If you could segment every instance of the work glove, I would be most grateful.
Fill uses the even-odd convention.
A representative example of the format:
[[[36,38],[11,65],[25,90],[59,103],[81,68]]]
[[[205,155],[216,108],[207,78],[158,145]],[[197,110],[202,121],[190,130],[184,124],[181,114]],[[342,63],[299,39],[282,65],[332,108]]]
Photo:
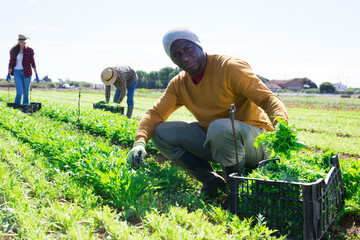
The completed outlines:
[[[36,81],[38,84],[40,80],[37,73],[36,75]]]
[[[142,164],[143,159],[146,155],[145,144],[142,142],[138,142],[134,144],[132,148],[128,153],[127,158],[127,162],[133,166],[137,168]]]
[[[11,78],[10,74],[8,74],[6,79],[8,83],[10,83],[8,82],[12,79]]]

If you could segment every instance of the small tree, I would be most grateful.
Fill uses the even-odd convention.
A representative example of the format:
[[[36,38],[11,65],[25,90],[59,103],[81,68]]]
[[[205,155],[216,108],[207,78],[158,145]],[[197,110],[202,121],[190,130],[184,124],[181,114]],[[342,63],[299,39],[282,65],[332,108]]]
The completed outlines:
[[[309,89],[314,88],[318,88],[316,84],[312,81],[309,79],[305,77],[305,78],[298,79],[303,82],[304,86],[304,88]]]
[[[52,82],[52,81],[48,76],[47,74],[44,78],[43,77],[41,81],[44,82]]]
[[[158,89],[163,88],[163,82],[161,80],[157,80],[159,81],[156,81],[156,88]]]
[[[319,90],[320,88],[320,93],[333,93],[335,92],[335,88],[334,85],[328,82],[323,82],[325,83],[320,84]]]
[[[270,80],[266,78],[259,75],[255,75],[264,83],[271,81]]]
[[[171,80],[169,78],[169,76],[173,70],[173,68],[169,67],[165,67],[161,69],[160,69],[158,73],[158,79],[160,79],[162,81],[167,81]]]
[[[175,76],[179,74],[182,70],[180,68],[176,67],[169,75],[169,80],[170,80]]]
[[[158,79],[158,72],[156,71],[151,71],[149,74],[149,79],[155,80]]]

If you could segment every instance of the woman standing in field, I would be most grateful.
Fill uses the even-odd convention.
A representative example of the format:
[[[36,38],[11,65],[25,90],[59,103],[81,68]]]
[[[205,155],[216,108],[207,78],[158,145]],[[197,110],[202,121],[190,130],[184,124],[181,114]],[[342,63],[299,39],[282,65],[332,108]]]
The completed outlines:
[[[34,59],[34,52],[32,48],[26,46],[26,40],[29,39],[26,35],[19,34],[18,38],[18,42],[15,46],[11,48],[10,53],[9,69],[8,70],[7,81],[10,81],[12,75],[14,76],[16,91],[15,103],[21,104],[21,99],[23,95],[23,104],[28,106],[29,102],[29,94],[31,81],[32,71],[31,67],[33,68],[36,75],[37,82],[39,82],[38,76]]]

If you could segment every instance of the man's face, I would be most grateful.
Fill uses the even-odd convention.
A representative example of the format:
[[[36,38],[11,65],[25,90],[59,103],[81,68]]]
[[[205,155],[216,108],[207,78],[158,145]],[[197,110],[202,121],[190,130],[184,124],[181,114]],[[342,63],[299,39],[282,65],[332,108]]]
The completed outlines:
[[[202,70],[205,65],[206,61],[206,56],[200,47],[194,43],[190,41],[184,39],[180,39],[175,41],[171,44],[170,51],[170,57],[173,62],[180,68],[188,73],[192,76],[196,76],[201,73]]]

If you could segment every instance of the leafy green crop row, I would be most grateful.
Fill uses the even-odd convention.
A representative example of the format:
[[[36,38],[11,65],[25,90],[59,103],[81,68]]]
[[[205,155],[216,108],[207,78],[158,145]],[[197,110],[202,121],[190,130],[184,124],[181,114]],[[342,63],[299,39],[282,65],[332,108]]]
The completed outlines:
[[[287,110],[290,117],[290,121],[292,124],[297,126],[297,128],[315,132],[330,133],[335,134],[341,136],[356,137],[360,138],[360,130],[359,126],[360,118],[360,112],[352,111],[339,111],[317,110],[308,109],[292,108],[288,108]]]
[[[20,142],[4,129],[0,128],[0,176],[1,180],[0,185],[1,206],[0,213],[1,224],[0,229],[0,238],[9,239],[94,239],[181,239],[196,239],[200,236],[213,236],[218,239],[253,239],[269,236],[272,231],[265,227],[265,224],[259,224],[251,228],[252,220],[241,221],[237,218],[218,208],[212,208],[206,215],[201,209],[190,214],[186,208],[171,207],[169,213],[161,213],[153,209],[145,216],[141,227],[131,225],[119,218],[119,214],[112,210],[109,206],[97,204],[98,198],[89,186],[77,185],[73,181],[71,172],[62,172],[54,168],[48,162],[46,158],[37,154],[25,144]]]
[[[18,111],[0,105],[0,127],[11,132],[20,140],[30,145],[34,150],[36,154],[44,155],[51,163],[53,168],[65,173],[70,176],[77,182],[85,187],[92,188],[97,195],[103,199],[103,203],[107,203],[111,206],[115,206],[120,213],[121,218],[128,219],[135,216],[142,216],[142,226],[134,233],[127,224],[120,224],[126,233],[131,234],[136,239],[149,239],[153,237],[165,239],[177,239],[181,236],[190,239],[196,239],[202,236],[211,236],[217,239],[258,239],[262,238],[275,239],[275,237],[270,237],[271,232],[263,223],[251,228],[252,220],[239,221],[240,219],[216,207],[209,206],[194,212],[190,213],[186,209],[182,210],[173,204],[167,208],[156,208],[164,212],[151,211],[157,206],[157,196],[160,190],[157,186],[165,186],[154,175],[160,176],[161,172],[150,172],[146,165],[141,169],[134,171],[125,165],[125,155],[123,151],[113,146],[107,141],[102,138],[97,139],[83,133],[71,130],[71,127],[63,123],[51,122],[46,118],[26,115]],[[176,181],[177,179],[169,179],[168,181]],[[111,223],[106,224],[110,229]],[[158,170],[154,164],[154,171]],[[200,225],[198,218],[202,220]],[[170,229],[164,232],[163,229]],[[192,195],[194,201],[195,194]]]
[[[58,121],[67,122],[76,125],[80,128],[88,132],[93,133],[99,134],[108,138],[114,142],[120,143],[127,146],[131,146],[134,142],[136,129],[138,121],[135,119],[129,119],[121,115],[112,113],[107,111],[99,110],[94,110],[90,108],[83,108],[80,113],[80,118],[77,107],[70,105],[47,104],[40,112],[42,115],[53,118]],[[151,140],[147,146],[147,150],[155,150],[152,145]]]
[[[122,134],[120,138],[113,135],[107,135],[107,132],[110,131],[112,125],[118,126],[118,123],[112,119],[120,117],[115,114],[107,113],[82,106],[81,111],[80,124],[87,123],[79,126],[83,129],[89,132],[109,137],[114,142],[120,142],[126,145],[131,145],[134,140],[130,138],[135,136],[135,130],[137,126],[137,122],[135,119],[132,127],[125,124],[125,128],[133,128],[132,133]],[[347,195],[346,207],[346,211],[359,214],[359,200],[360,198],[359,189],[356,184],[359,180],[359,172],[360,170],[358,162],[354,159],[345,160],[341,159],[341,167]],[[59,113],[54,114],[54,116],[48,115],[55,120],[58,120],[71,123],[74,125],[78,125],[78,113],[76,104],[72,104],[71,110],[67,109],[59,103],[58,104],[54,104],[46,102],[43,109],[37,114],[46,114],[48,107],[53,111],[56,112],[56,108],[64,108],[60,110],[66,113],[65,114]],[[322,139],[323,132],[315,133],[300,131],[300,138],[308,145],[321,149],[322,145],[309,144],[309,141],[316,142],[320,142],[316,138]],[[350,151],[346,150],[353,145],[349,144],[340,145],[344,139],[351,139],[349,138],[342,138],[333,133],[334,137],[330,143],[324,143],[332,148],[339,147],[334,142],[339,143],[340,146],[345,154]],[[169,214],[166,213],[161,216],[168,218],[171,218]],[[289,111],[290,114],[301,115],[301,112],[292,113]],[[83,118],[89,112],[93,112],[88,115],[88,119]],[[169,195],[168,198],[175,198],[175,195]],[[179,188],[174,186],[177,190],[184,189],[183,187]],[[173,176],[170,172],[168,180]],[[326,112],[321,117],[326,118]],[[106,124],[107,120],[111,122],[111,124]],[[331,122],[329,122],[329,129],[331,129]],[[305,139],[303,133],[307,134]],[[162,193],[158,191],[155,193],[159,194]],[[121,154],[123,159],[125,154]],[[175,220],[174,224],[179,224]],[[313,131],[319,131],[314,128]],[[347,121],[350,119],[346,119],[343,121]],[[92,129],[91,125],[95,125]],[[124,127],[122,127],[122,131],[124,131]],[[147,174],[151,174],[151,172],[147,172]],[[172,171],[172,169],[166,169]],[[76,97],[74,101],[76,102]]]
[[[98,110],[94,110],[90,107],[82,107],[80,114],[80,121],[78,121],[78,110],[76,105],[66,104],[44,103],[42,111],[41,109],[40,114],[54,118],[55,120],[67,122],[74,124],[80,124],[80,127],[90,132],[107,136],[109,138],[113,141],[130,146],[134,141],[138,120],[133,118],[129,121],[120,115]],[[309,123],[308,130],[299,132],[299,139],[305,143],[308,147],[313,148],[336,152],[342,154],[346,154],[360,156],[360,149],[357,147],[360,143],[360,137],[345,137],[339,136],[335,133],[331,133],[335,127],[331,124],[336,122],[327,119],[324,114],[318,116],[318,119],[324,119],[322,125],[324,127],[312,127],[311,122],[316,123],[316,120],[312,121],[305,121],[305,119],[299,119],[293,116],[290,120],[291,123],[299,128],[306,127],[302,125],[305,122]],[[337,131],[338,134],[354,132],[355,135],[359,130],[354,130],[355,123],[351,124],[347,119],[343,125],[343,131]],[[294,112],[290,110],[289,113],[295,116],[309,115],[301,109],[301,112],[297,111]],[[154,150],[151,140],[147,146],[147,150]],[[325,129],[328,132],[311,132],[314,131],[321,131]],[[300,123],[300,127],[296,125]]]
[[[94,132],[98,134],[105,134],[110,137],[113,141],[131,144],[136,130],[137,120],[132,119],[130,120],[118,115],[98,110],[88,109],[83,109],[81,113],[80,122],[80,126],[82,126],[90,132]],[[338,149],[337,153],[348,153],[360,155],[358,148],[356,148],[354,144],[349,144],[345,141],[341,142],[338,144],[330,144],[335,140],[329,141],[324,140],[323,135],[319,134],[313,134],[307,138],[306,144],[310,142],[310,146],[329,151],[333,151],[333,149]],[[40,112],[40,114],[51,117],[57,120],[68,122],[72,122],[74,125],[78,123],[78,116],[76,106],[62,106],[55,104],[47,104]],[[314,176],[321,177],[318,173],[310,168],[302,168],[309,171],[306,173],[313,172]],[[360,197],[353,200],[357,204],[352,204],[356,210],[356,205],[360,203]],[[291,165],[291,160],[286,161],[283,159],[280,164],[287,164]],[[314,177],[306,176],[305,173],[301,179],[315,179]],[[300,136],[303,136],[304,132],[300,130],[299,135],[299,139],[305,139]],[[355,196],[358,189],[352,191],[353,193],[349,196]],[[322,177],[326,176],[326,170],[322,170]],[[342,169],[342,171],[351,171],[351,169]],[[320,155],[314,158],[323,158]],[[337,140],[340,137],[334,136]],[[301,166],[301,161],[297,164]],[[345,140],[350,140],[349,138],[345,138]],[[295,170],[287,170],[291,172]],[[121,131],[125,131],[122,134]]]
[[[0,118],[2,127],[12,131],[20,140],[30,143],[35,150],[51,159],[55,167],[64,171],[70,171],[76,179],[84,184],[88,184],[94,188],[97,193],[112,204],[121,209],[131,209],[137,206],[137,201],[141,200],[144,206],[151,205],[155,197],[151,194],[156,188],[160,181],[156,179],[150,181],[144,173],[140,171],[134,172],[125,164],[124,157],[124,151],[117,147],[111,147],[107,141],[95,141],[91,136],[82,135],[72,131],[68,131],[61,125],[55,122],[53,123],[45,122],[25,115],[18,111],[2,107]]]
[[[331,133],[314,133],[306,131],[299,131],[299,139],[305,141],[307,146],[311,148],[320,149],[324,151],[332,151],[338,154],[351,155],[355,157],[359,158],[360,154],[360,137],[355,138],[347,137],[340,137],[335,134]]]
[[[298,137],[311,148],[315,148],[325,150],[333,150],[340,153],[360,156],[357,146],[360,140],[360,134],[358,124],[360,120],[359,111],[331,111],[323,109],[318,110],[301,108],[287,108],[290,123],[302,130]],[[68,106],[72,105],[74,112],[73,120],[77,119],[78,92],[72,92],[34,91],[32,96],[36,96],[37,100],[43,102],[43,106],[57,107]],[[345,104],[350,101],[360,105],[360,99],[323,98],[319,97],[307,96],[296,97],[290,96],[281,96],[284,101],[292,101],[298,98],[307,101],[312,101],[321,105],[322,103]],[[147,109],[155,102],[157,97],[161,95],[160,93],[146,97],[139,93],[135,95],[135,99],[134,118],[136,119],[143,115]],[[81,112],[90,110],[93,103],[104,99],[103,92],[96,91],[94,92],[85,92],[81,93]],[[195,120],[186,109],[181,108],[172,115],[169,120]],[[6,94],[5,92],[0,90],[4,94],[0,96],[0,100],[5,101],[11,101],[14,97],[14,91],[10,91],[10,94]],[[336,146],[332,143],[337,142]],[[55,93],[56,97],[50,97],[54,95]],[[7,97],[10,95],[11,100]]]
[[[10,134],[10,132],[0,128],[0,179],[1,177],[0,188],[1,203],[0,216],[1,221],[0,230],[0,238],[8,239],[12,239],[16,236],[20,239],[39,239],[52,238],[91,239],[91,235],[99,235],[102,229],[111,227],[105,223],[108,219],[112,219],[117,215],[110,212],[108,207],[103,208],[98,206],[98,198],[89,186],[83,187],[76,184],[68,173],[64,173],[53,168],[48,163],[44,157],[37,154],[25,144],[23,144]],[[113,229],[101,235],[105,236],[109,234],[116,235],[121,229]]]
[[[326,109],[330,108],[335,109],[352,109],[356,111],[360,109],[360,98],[341,98],[340,95],[329,96],[309,95],[287,95],[279,94],[282,100],[286,106],[291,105],[289,106],[297,105],[306,108],[311,108],[315,107],[315,109]]]

